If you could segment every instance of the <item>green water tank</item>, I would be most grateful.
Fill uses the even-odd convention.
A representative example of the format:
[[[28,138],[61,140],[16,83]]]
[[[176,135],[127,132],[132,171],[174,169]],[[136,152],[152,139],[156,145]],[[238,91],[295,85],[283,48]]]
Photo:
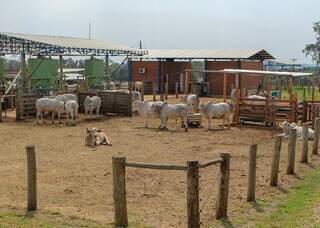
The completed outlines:
[[[105,72],[105,64],[103,60],[97,59],[88,59],[90,60],[85,60],[85,76],[87,79],[89,89],[90,88],[101,88],[103,87],[103,83],[106,81]]]
[[[4,79],[4,71],[5,73],[4,64],[4,59],[0,58],[0,81],[2,82]]]
[[[31,85],[31,89],[36,90],[46,90],[44,91],[52,90],[56,90],[58,86],[58,81],[57,83],[58,75],[58,64],[59,64],[58,60],[46,58],[38,59],[39,58],[35,59],[29,59],[28,62],[28,74],[30,79]]]

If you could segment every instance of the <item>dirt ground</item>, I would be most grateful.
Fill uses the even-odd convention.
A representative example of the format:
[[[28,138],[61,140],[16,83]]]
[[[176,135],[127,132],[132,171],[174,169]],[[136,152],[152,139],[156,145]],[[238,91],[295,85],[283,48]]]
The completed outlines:
[[[207,122],[203,120],[203,128],[190,129],[187,133],[182,128],[176,129],[174,121],[170,122],[168,131],[158,131],[159,119],[152,119],[149,129],[143,128],[143,120],[135,114],[134,118],[110,116],[98,121],[86,121],[82,114],[75,127],[68,127],[64,124],[54,124],[36,125],[33,120],[16,123],[12,120],[15,113],[11,112],[5,122],[0,124],[0,207],[7,207],[26,208],[26,160],[25,145],[34,144],[36,148],[38,175],[38,200],[39,210],[44,210],[55,213],[88,219],[104,224],[113,222],[112,173],[112,156],[126,156],[127,161],[137,162],[185,164],[189,160],[197,160],[204,162],[219,157],[219,153],[226,152],[231,154],[231,173],[229,199],[229,217],[241,216],[240,206],[246,202],[247,171],[249,146],[254,143],[258,143],[257,172],[257,199],[262,199],[285,193],[292,184],[310,169],[319,163],[319,158],[310,156],[310,165],[305,165],[298,163],[302,145],[298,141],[296,160],[296,175],[290,176],[285,175],[287,150],[285,141],[282,148],[279,179],[280,186],[276,188],[269,187],[272,147],[272,136],[280,132],[275,129],[261,127],[245,126],[223,130],[218,127],[219,121],[214,121],[215,130],[207,130]],[[170,171],[127,168],[127,195],[129,220],[143,224],[158,227],[186,227],[186,171]],[[214,219],[214,212],[217,190],[218,166],[212,166],[200,171],[200,196],[201,220],[203,225],[209,225]],[[107,133],[112,142],[113,147],[105,146],[91,148],[84,146],[84,136],[86,127],[98,127]]]

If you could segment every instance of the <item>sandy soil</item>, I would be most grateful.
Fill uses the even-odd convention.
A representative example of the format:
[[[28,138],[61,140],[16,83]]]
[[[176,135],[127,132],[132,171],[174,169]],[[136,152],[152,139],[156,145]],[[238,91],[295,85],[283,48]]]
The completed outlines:
[[[240,216],[241,212],[237,210],[246,200],[246,190],[249,144],[258,143],[257,172],[257,199],[262,199],[285,193],[290,185],[298,179],[307,171],[319,163],[316,157],[310,157],[310,165],[295,164],[298,175],[290,176],[285,175],[286,161],[286,143],[284,143],[281,158],[279,182],[280,188],[272,188],[268,186],[269,182],[272,148],[272,135],[279,133],[275,129],[248,126],[221,130],[218,126],[218,121],[214,122],[216,130],[207,131],[207,121],[203,121],[203,128],[190,129],[187,133],[182,128],[176,129],[173,121],[169,123],[169,131],[158,131],[159,120],[152,119],[150,128],[144,129],[142,120],[138,115],[132,118],[124,117],[106,117],[98,121],[86,121],[81,114],[76,127],[68,127],[63,124],[54,124],[36,125],[33,120],[16,123],[9,117],[5,122],[0,124],[0,207],[11,206],[24,209],[26,205],[26,159],[25,146],[32,143],[36,146],[38,173],[38,199],[39,209],[93,220],[103,224],[113,222],[112,181],[112,169],[111,162],[112,156],[126,156],[128,161],[138,162],[184,164],[189,160],[198,160],[202,162],[219,157],[219,153],[226,152],[231,153],[231,169],[229,211],[229,217]],[[132,168],[127,168],[127,195],[129,220],[158,227],[185,227],[186,215],[186,173],[182,171],[145,170]],[[201,221],[206,226],[214,220],[214,212],[217,189],[218,167],[214,166],[200,170]],[[84,146],[85,127],[97,126],[109,134],[113,147],[102,146],[94,149]],[[297,162],[300,157],[301,143],[297,145]],[[12,117],[15,113],[9,113]]]

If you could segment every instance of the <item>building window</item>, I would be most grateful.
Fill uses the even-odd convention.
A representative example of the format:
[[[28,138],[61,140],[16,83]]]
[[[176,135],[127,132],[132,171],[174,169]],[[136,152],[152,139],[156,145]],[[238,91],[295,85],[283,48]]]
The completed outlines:
[[[138,68],[138,73],[141,74],[146,74],[146,68]]]

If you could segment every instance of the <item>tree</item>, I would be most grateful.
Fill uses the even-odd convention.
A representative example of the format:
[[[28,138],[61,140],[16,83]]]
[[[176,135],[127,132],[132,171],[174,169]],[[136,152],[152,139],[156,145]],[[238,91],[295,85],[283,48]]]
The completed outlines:
[[[311,56],[312,60],[317,64],[317,71],[319,66],[320,60],[320,21],[316,22],[315,22],[313,26],[313,29],[315,33],[315,37],[316,39],[315,43],[307,44],[304,49],[303,52],[304,54],[305,52],[306,56]]]

